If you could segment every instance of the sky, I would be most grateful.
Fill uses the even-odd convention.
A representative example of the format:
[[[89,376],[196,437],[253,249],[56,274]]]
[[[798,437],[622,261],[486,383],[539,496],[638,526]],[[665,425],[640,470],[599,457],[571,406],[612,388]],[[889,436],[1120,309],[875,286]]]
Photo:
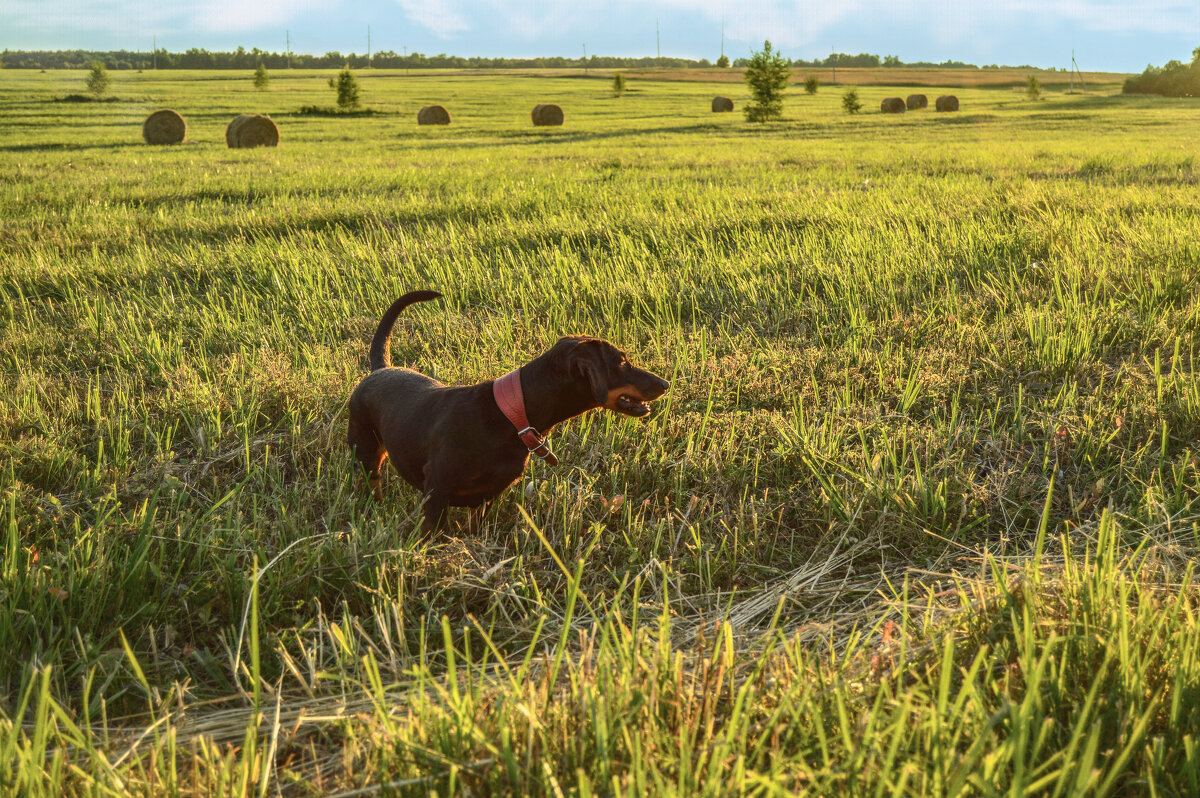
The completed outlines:
[[[304,53],[366,53],[369,25],[371,49],[493,57],[590,54],[629,56],[665,56],[714,59],[721,53],[724,28],[724,52],[734,58],[751,54],[767,38],[789,58],[813,59],[834,52],[896,54],[904,61],[963,61],[971,63],[1069,67],[1072,49],[1081,70],[1133,72],[1174,59],[1187,62],[1200,43],[1200,0],[781,0],[369,0],[0,0],[0,49],[150,50],[153,41],[167,50],[257,48],[283,52],[290,34],[292,51]]]

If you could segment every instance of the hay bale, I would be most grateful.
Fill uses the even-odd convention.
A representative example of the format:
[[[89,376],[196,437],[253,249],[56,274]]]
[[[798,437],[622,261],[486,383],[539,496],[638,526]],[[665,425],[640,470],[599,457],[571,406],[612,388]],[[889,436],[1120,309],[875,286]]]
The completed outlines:
[[[186,123],[183,117],[176,111],[169,109],[162,109],[149,115],[144,122],[142,131],[144,140],[149,144],[161,145],[181,143],[186,137]]]
[[[447,110],[442,105],[429,105],[421,108],[418,113],[418,125],[449,125],[451,122],[451,118]]]
[[[236,130],[245,119],[249,118],[249,114],[243,114],[236,117],[228,123],[225,133],[225,137],[228,147],[233,148],[237,147],[235,135]]]
[[[928,99],[926,95],[922,94],[909,94],[906,100],[907,110],[914,110],[923,109],[928,107]]]
[[[712,112],[732,112],[734,109],[734,104],[732,99],[726,97],[718,96],[713,98],[711,106]]]
[[[941,112],[953,112],[959,110],[959,101],[957,97],[953,95],[943,95],[938,97],[935,103],[936,111]]]
[[[906,105],[904,100],[898,97],[890,97],[884,99],[881,103],[881,111],[884,113],[904,113],[906,109]]]
[[[254,114],[242,114],[232,120],[228,125],[226,131],[226,143],[231,148],[251,148],[263,146],[273,147],[278,145],[280,138],[279,128],[269,116]]]
[[[533,109],[531,113],[532,122],[536,126],[559,126],[563,124],[564,116],[562,109],[558,105],[552,104],[538,104]]]

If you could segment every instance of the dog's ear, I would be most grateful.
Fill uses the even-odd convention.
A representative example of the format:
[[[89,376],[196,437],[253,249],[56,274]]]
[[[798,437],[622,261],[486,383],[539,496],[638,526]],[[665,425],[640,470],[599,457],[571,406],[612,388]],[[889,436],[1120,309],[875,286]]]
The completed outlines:
[[[608,387],[606,375],[607,369],[603,361],[603,350],[594,342],[589,341],[578,344],[573,348],[569,361],[569,370],[571,375],[585,380],[591,389],[594,399],[598,404],[602,405],[606,402],[608,394]]]

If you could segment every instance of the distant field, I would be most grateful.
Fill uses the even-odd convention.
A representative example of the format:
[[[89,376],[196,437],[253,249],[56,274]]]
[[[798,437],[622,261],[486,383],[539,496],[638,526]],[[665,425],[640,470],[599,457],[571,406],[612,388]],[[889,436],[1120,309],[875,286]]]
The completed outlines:
[[[824,84],[847,86],[901,86],[977,88],[1023,87],[1031,74],[1037,76],[1042,87],[1068,89],[1072,83],[1070,73],[1040,69],[1002,69],[882,68],[811,68],[795,67],[793,71],[793,81],[800,84],[806,76],[814,75]],[[743,82],[742,69],[707,70],[626,70],[627,74],[639,75],[648,79],[735,83]],[[1119,73],[1087,72],[1076,76],[1076,89],[1107,93],[1119,88],[1128,75]]]
[[[333,104],[328,72],[274,72],[269,91],[255,91],[249,72],[113,72],[112,102],[65,101],[83,90],[83,73],[0,72],[0,794],[368,795],[372,794],[693,795],[1196,794],[1200,787],[1200,602],[1193,575],[1200,548],[1200,138],[1200,100],[1117,96],[1117,76],[1085,76],[1092,92],[1030,101],[990,71],[971,75],[838,70],[839,81],[858,85],[864,113],[843,114],[840,87],[790,93],[782,123],[751,126],[740,114],[749,94],[731,73],[631,75],[627,94],[613,99],[607,76],[358,73],[370,117],[302,116],[301,106]],[[396,327],[393,358],[453,383],[490,379],[537,355],[564,333],[603,335],[673,383],[650,422],[592,413],[554,431],[559,467],[534,464],[476,534],[457,525],[434,542],[418,538],[419,496],[392,473],[374,506],[344,444],[347,396],[365,372],[365,348],[381,312],[400,292],[428,286],[446,298],[411,309]],[[280,148],[237,152],[224,146],[225,123],[244,111],[271,114],[283,131]],[[959,95],[960,113],[879,114],[880,99],[912,90]],[[188,143],[160,149],[141,143],[141,120],[163,106],[187,117]],[[563,128],[532,129],[528,112],[537,101],[563,105]],[[444,103],[455,120],[448,128],[418,128],[417,108]],[[736,114],[709,113],[715,93],[733,97]]]

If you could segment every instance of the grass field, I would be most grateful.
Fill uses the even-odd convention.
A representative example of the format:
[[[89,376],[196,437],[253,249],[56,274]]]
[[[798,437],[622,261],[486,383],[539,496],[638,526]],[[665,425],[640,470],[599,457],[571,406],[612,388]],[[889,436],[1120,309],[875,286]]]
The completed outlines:
[[[961,113],[880,115],[879,101],[908,87],[862,86],[863,115],[842,114],[839,89],[789,96],[783,122],[759,127],[741,119],[744,86],[634,79],[618,100],[603,79],[360,72],[364,102],[382,114],[348,119],[298,115],[301,105],[333,103],[326,73],[274,73],[269,92],[254,91],[249,73],[114,73],[113,102],[61,102],[84,88],[82,73],[0,73],[0,792],[18,795],[313,795],[430,794],[1196,795],[1200,788],[1200,603],[1192,566],[1200,551],[1200,294],[1200,101],[1054,93],[1035,103],[1008,88],[960,88]],[[365,371],[365,347],[384,307],[410,288],[437,288],[446,299],[409,309],[393,336],[393,358],[451,383],[491,379],[538,354],[562,334],[600,334],[673,383],[650,422],[592,413],[556,429],[557,469],[535,462],[475,535],[456,524],[438,541],[419,539],[419,496],[392,473],[374,506],[345,446],[346,398]],[[283,131],[277,150],[227,150],[223,125],[245,111],[270,113]],[[163,106],[188,118],[188,143],[160,149],[140,143],[141,119]],[[547,100],[565,107],[563,128],[532,129],[529,108]],[[450,108],[452,127],[417,128],[416,109],[434,101]],[[732,94],[739,113],[709,114],[713,93]]]
[[[970,88],[1024,88],[1030,75],[1036,76],[1041,86],[1067,92],[1071,85],[1070,73],[1053,70],[1005,68],[987,69],[908,67],[846,68],[824,68],[794,67],[792,81],[800,85],[808,75],[816,76],[822,85],[856,86],[937,87],[949,89]],[[666,81],[675,80],[743,84],[742,69],[704,69],[688,70],[656,69],[652,70],[622,70],[628,75]],[[1106,94],[1119,89],[1127,75],[1117,73],[1087,72],[1076,77],[1076,83],[1089,90]],[[603,70],[600,74],[611,74],[612,70]],[[1076,84],[1075,89],[1081,91],[1081,86]]]

